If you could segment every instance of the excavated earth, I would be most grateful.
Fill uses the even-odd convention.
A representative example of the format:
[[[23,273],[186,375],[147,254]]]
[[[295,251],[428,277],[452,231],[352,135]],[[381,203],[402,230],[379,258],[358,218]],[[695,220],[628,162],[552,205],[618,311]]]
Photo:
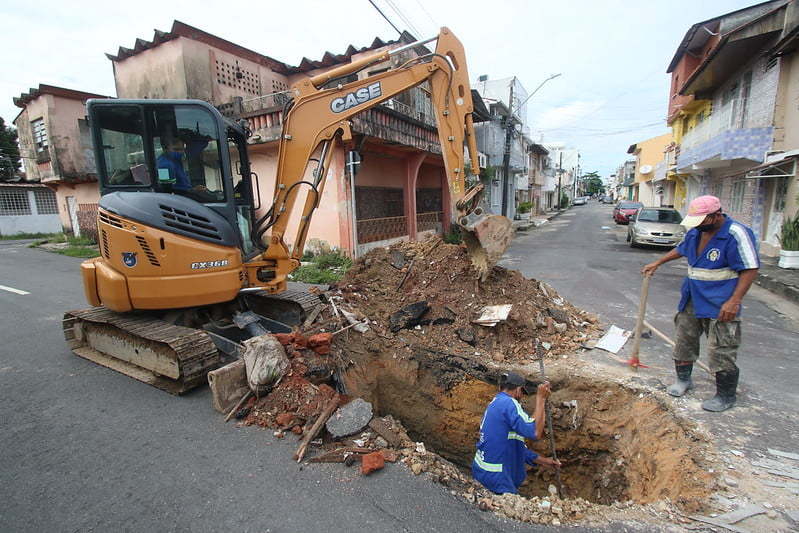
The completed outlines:
[[[402,243],[387,249],[374,250],[356,262],[345,278],[322,297],[330,304],[303,333],[335,332],[330,355],[310,361],[298,351],[292,352],[292,374],[268,397],[255,404],[247,422],[276,426],[268,417],[285,410],[302,413],[299,425],[310,419],[333,391],[319,382],[312,384],[308,368],[316,367],[315,374],[332,375],[334,384],[350,398],[360,397],[372,403],[376,414],[399,420],[412,438],[425,446],[401,449],[404,461],[415,474],[425,472],[471,502],[518,520],[546,524],[605,523],[609,520],[650,520],[654,505],[673,519],[681,512],[695,512],[706,507],[715,483],[712,466],[713,450],[691,423],[670,413],[660,393],[641,385],[599,377],[575,355],[583,344],[601,334],[596,317],[573,307],[547,285],[496,266],[481,283],[463,248],[434,239],[423,243]],[[517,495],[493,495],[471,479],[470,467],[483,411],[496,393],[500,374],[508,369],[522,373],[532,385],[541,381],[537,356],[532,354],[537,343],[544,355],[553,392],[550,399],[557,453],[562,462],[563,499],[556,495],[554,471],[534,469]],[[507,320],[492,327],[473,324],[485,306],[513,304]],[[392,316],[405,306],[423,301],[430,310],[405,328],[397,328]],[[548,438],[527,445],[540,454],[551,455]],[[344,330],[346,317],[369,325],[368,331]],[[535,395],[523,400],[526,411],[534,412]]]

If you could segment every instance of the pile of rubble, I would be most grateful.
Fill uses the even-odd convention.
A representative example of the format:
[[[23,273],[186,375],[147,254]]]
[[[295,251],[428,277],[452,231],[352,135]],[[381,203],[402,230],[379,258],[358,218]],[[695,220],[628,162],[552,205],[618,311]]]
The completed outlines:
[[[357,261],[341,281],[332,289],[330,297],[352,311],[357,319],[366,319],[380,336],[389,341],[401,336],[425,347],[459,355],[475,355],[492,360],[513,362],[529,359],[538,340],[542,352],[549,357],[574,352],[598,332],[598,316],[574,308],[550,286],[545,283],[523,277],[519,272],[496,266],[490,271],[484,281],[480,281],[464,246],[445,244],[438,236],[419,243],[400,243],[388,248],[374,250]]]

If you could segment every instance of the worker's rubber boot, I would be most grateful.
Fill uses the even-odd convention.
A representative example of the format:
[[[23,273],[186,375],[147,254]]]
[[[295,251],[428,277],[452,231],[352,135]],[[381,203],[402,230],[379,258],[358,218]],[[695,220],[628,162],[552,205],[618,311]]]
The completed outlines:
[[[717,393],[714,397],[702,403],[702,408],[708,411],[715,412],[719,412],[724,411],[734,406],[736,402],[736,393],[739,375],[739,370],[737,367],[731,371],[720,371],[715,373]]]
[[[667,388],[667,393],[676,397],[682,397],[687,391],[693,387],[693,383],[691,377],[693,365],[693,362],[689,361],[681,361],[675,360],[675,367],[677,378],[676,382]]]

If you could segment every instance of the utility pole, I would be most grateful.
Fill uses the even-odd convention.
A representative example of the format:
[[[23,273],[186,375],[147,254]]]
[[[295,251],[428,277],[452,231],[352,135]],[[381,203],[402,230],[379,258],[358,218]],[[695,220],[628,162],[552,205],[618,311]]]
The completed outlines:
[[[557,206],[557,210],[560,211],[561,209],[561,197],[562,169],[562,165],[563,153],[564,152],[560,151],[559,163],[558,168],[558,181]]]
[[[508,113],[505,126],[506,132],[504,147],[503,160],[502,198],[501,207],[502,215],[508,217],[507,205],[508,201],[508,187],[510,168],[510,160],[513,128],[513,99],[514,87],[516,78],[514,76],[511,80],[509,96]]]

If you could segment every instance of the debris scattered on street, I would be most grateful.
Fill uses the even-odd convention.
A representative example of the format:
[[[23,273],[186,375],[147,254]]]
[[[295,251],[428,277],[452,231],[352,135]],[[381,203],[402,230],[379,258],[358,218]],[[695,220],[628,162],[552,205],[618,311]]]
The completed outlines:
[[[615,354],[617,354],[625,344],[631,335],[631,331],[626,331],[614,325],[612,325],[601,339],[596,343],[595,347],[609,352]]]

